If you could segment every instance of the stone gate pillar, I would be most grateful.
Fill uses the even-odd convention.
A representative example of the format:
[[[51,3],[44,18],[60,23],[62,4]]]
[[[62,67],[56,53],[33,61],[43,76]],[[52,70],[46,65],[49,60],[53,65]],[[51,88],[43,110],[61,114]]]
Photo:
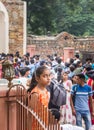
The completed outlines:
[[[64,62],[68,62],[70,58],[73,58],[74,56],[74,48],[70,47],[65,47],[64,50]]]

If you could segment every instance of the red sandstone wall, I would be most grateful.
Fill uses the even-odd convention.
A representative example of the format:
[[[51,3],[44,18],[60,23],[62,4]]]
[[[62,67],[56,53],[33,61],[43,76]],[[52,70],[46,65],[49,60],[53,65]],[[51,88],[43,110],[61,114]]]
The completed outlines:
[[[8,90],[7,86],[3,85],[1,86],[0,84],[0,130],[17,130],[16,125],[16,107],[15,103],[13,104],[12,102],[12,106],[10,103],[9,112],[9,120],[8,117],[8,112],[7,99],[6,94]]]

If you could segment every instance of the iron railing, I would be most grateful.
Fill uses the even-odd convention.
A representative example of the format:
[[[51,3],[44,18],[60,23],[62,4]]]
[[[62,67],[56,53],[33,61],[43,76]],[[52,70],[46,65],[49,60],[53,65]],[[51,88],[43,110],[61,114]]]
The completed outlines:
[[[40,103],[37,97],[32,94],[27,94],[26,90],[23,85],[22,85],[16,84],[18,85],[14,85],[10,87],[7,93],[7,109],[8,113],[7,118],[7,130],[10,130],[11,125],[10,120],[10,111],[9,111],[12,104],[15,104],[16,110],[16,122],[15,120],[16,126],[16,130],[62,130],[64,129],[60,128],[60,124],[58,122],[52,114],[51,111]]]

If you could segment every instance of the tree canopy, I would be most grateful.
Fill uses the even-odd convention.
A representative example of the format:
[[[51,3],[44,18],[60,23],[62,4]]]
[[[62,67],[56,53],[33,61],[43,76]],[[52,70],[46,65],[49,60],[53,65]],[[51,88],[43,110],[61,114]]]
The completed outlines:
[[[87,36],[94,35],[94,27],[93,29],[94,21],[94,0],[70,0],[72,1],[68,0],[23,0],[27,2],[27,32],[31,34],[41,35],[45,34],[43,35],[47,34],[48,30],[51,34],[55,34],[54,35],[63,31],[65,31],[71,34],[78,36]]]

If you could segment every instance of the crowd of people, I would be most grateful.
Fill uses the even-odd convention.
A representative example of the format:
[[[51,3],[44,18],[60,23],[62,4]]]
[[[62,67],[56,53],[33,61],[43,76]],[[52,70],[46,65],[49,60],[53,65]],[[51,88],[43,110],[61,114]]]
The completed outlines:
[[[94,124],[94,63],[92,59],[91,58],[87,58],[85,63],[82,63],[79,53],[76,53],[73,58],[69,59],[68,62],[63,62],[62,58],[57,55],[58,54],[51,55],[47,55],[45,59],[42,59],[40,55],[35,55],[31,58],[29,53],[27,53],[21,57],[18,51],[14,55],[12,54],[6,54],[4,53],[0,54],[0,62],[1,66],[7,60],[10,60],[13,65],[15,73],[15,77],[12,82],[15,83],[19,83],[23,85],[27,89],[27,93],[34,93],[36,97],[37,96],[38,96],[41,103],[50,109],[54,108],[55,111],[51,112],[53,113],[60,124],[70,124],[74,126],[75,125],[81,128],[85,128],[85,130],[90,130],[91,126],[93,126]],[[66,92],[66,104],[61,106],[57,106],[51,102],[52,96],[53,86],[51,86],[52,80],[56,81],[54,82],[60,84],[65,88]],[[75,95],[75,103],[73,103],[73,98]],[[2,73],[2,79],[3,77],[3,71]]]

